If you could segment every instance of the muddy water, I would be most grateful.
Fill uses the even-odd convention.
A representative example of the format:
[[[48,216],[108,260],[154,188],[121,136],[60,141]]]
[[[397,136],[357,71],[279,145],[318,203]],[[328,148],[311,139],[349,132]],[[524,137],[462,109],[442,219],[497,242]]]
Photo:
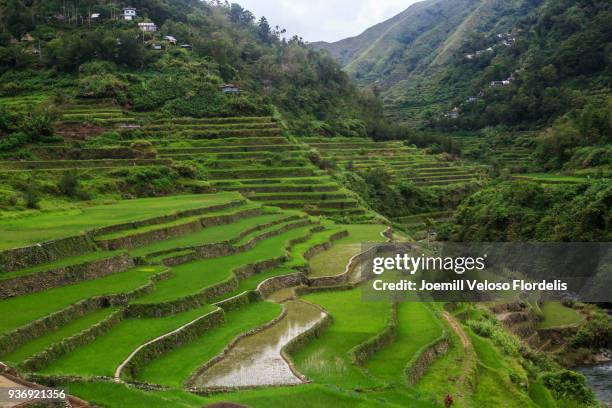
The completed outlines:
[[[273,326],[253,335],[241,339],[236,345],[221,361],[214,365],[200,376],[194,384],[198,387],[232,387],[300,384],[301,380],[293,373],[286,362],[281,356],[280,351],[289,341],[310,328],[324,316],[320,309],[310,304],[297,300],[284,303],[287,313],[283,319]]]

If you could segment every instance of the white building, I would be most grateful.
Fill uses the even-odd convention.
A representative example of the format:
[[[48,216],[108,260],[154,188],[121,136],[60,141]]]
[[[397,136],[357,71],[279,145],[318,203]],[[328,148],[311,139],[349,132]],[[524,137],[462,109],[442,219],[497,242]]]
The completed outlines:
[[[127,21],[131,21],[136,18],[136,9],[132,7],[127,7],[123,9],[123,19]]]
[[[165,40],[175,45],[177,42],[176,38],[172,36],[168,35],[167,35],[163,37],[164,39]]]
[[[138,26],[141,31],[146,32],[156,32],[158,28],[157,27],[154,23],[150,22],[140,22],[142,23],[138,23]]]

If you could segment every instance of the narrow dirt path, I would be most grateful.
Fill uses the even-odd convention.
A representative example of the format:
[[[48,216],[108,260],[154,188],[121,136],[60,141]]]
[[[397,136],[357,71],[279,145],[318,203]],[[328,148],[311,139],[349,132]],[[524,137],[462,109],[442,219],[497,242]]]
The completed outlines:
[[[455,332],[460,338],[462,342],[464,349],[471,349],[472,347],[471,341],[463,329],[454,317],[449,314],[448,312],[444,311],[443,316],[444,318]]]

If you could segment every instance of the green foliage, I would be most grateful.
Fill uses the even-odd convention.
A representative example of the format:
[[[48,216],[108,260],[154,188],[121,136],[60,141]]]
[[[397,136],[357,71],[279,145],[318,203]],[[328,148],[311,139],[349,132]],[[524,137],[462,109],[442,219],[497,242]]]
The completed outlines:
[[[594,394],[588,387],[584,376],[575,372],[567,370],[561,370],[553,373],[547,373],[542,376],[542,381],[545,386],[550,389],[555,397],[560,400],[573,400],[586,405],[595,405],[596,401]]]
[[[611,223],[610,208],[612,193],[612,185],[606,180],[594,180],[583,186],[546,186],[525,182],[499,182],[468,197],[459,208],[450,233],[445,234],[444,239],[491,242],[535,240],[546,241],[572,241],[576,242],[599,241],[604,242],[610,240]]]
[[[612,343],[612,325],[609,316],[602,312],[596,312],[579,330],[571,342],[572,347],[576,348],[583,347],[587,347],[597,349],[610,347]]]
[[[38,187],[34,181],[30,179],[26,186],[25,190],[23,192],[23,197],[27,208],[31,209],[35,209],[39,208],[39,203],[41,200],[40,192]]]

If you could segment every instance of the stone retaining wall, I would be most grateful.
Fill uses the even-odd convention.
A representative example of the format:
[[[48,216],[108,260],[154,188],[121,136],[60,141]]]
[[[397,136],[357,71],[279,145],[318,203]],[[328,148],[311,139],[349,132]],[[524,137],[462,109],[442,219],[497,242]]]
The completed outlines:
[[[49,363],[69,353],[79,347],[92,342],[98,337],[107,332],[124,319],[124,311],[120,310],[113,313],[103,320],[81,332],[52,345],[44,350],[24,361],[21,366],[31,371],[39,371],[48,366]]]
[[[408,365],[405,371],[409,385],[415,385],[420,380],[428,368],[436,358],[448,352],[450,346],[447,334],[445,332],[442,336],[420,350]]]
[[[76,265],[72,265],[60,267],[41,272],[29,274],[8,279],[0,280],[0,299],[33,293],[82,281],[100,278],[112,274],[124,271],[134,267],[134,262],[128,254],[122,254],[109,258],[97,260]]]
[[[33,321],[4,335],[0,336],[0,355],[9,353],[33,339],[58,329],[91,311],[104,307],[111,306],[126,306],[130,300],[152,291],[155,287],[155,283],[160,280],[167,279],[170,275],[170,271],[165,271],[151,277],[150,282],[127,293],[96,297],[80,301],[69,306],[63,309]]]
[[[222,309],[218,309],[195,320],[175,331],[161,338],[157,341],[148,344],[136,352],[122,368],[118,374],[122,376],[124,375],[130,378],[134,378],[146,364],[166,353],[183,345],[191,343],[207,331],[224,323],[225,319],[225,314]]]
[[[372,355],[391,343],[396,339],[398,322],[397,319],[397,310],[398,306],[395,302],[392,306],[391,315],[384,329],[373,337],[359,344],[350,350],[349,354],[353,363],[360,366],[370,359]]]
[[[304,275],[299,272],[292,274],[274,277],[269,278],[259,284],[256,291],[260,293],[262,297],[266,298],[271,294],[281,289],[301,285],[304,281]]]
[[[0,271],[9,272],[21,269],[30,268],[42,264],[56,261],[63,258],[77,255],[95,250],[95,245],[91,239],[86,235],[80,235],[78,236],[68,237],[30,246],[2,251],[0,253]]]
[[[237,212],[232,214],[204,217],[183,224],[175,225],[111,239],[102,240],[98,240],[97,243],[100,247],[113,250],[120,249],[131,249],[147,245],[153,243],[196,232],[204,228],[231,223],[243,218],[261,214],[261,208],[254,208]]]

